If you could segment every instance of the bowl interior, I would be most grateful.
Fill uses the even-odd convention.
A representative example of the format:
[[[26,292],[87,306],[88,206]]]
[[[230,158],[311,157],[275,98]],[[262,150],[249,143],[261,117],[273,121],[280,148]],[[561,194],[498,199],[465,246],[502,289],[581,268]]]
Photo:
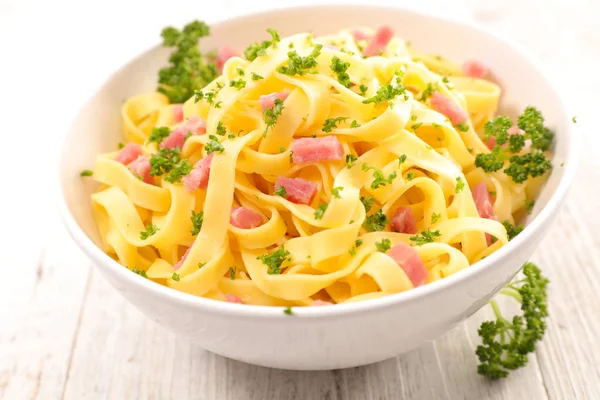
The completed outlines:
[[[534,105],[542,110],[549,126],[557,133],[553,161],[555,168],[540,195],[530,219],[534,218],[549,202],[568,170],[567,159],[574,145],[569,129],[569,119],[558,95],[533,61],[524,52],[487,32],[478,30],[470,25],[401,9],[354,6],[327,6],[280,10],[237,18],[213,25],[211,37],[202,40],[201,47],[206,51],[228,44],[242,52],[250,43],[268,38],[265,28],[274,27],[284,36],[309,30],[318,35],[332,33],[347,27],[391,25],[399,36],[412,41],[412,45],[422,51],[441,55],[459,63],[468,59],[478,59],[488,63],[504,92],[501,101],[502,111],[514,114],[514,110],[521,110],[528,105]],[[84,233],[98,244],[99,239],[91,211],[90,196],[94,188],[94,183],[81,181],[80,171],[91,167],[97,154],[113,150],[122,139],[120,109],[124,100],[132,95],[155,90],[158,69],[167,62],[169,50],[158,46],[140,55],[109,78],[105,85],[97,91],[79,113],[66,137],[60,162],[60,189],[68,212],[67,219],[72,217]]]

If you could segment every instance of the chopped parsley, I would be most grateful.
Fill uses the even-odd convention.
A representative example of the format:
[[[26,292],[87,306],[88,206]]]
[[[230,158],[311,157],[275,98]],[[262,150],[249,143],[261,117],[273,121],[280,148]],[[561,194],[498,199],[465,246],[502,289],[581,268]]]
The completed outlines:
[[[397,173],[394,171],[389,174],[387,179],[383,173],[383,171],[374,167],[370,167],[366,164],[362,164],[362,170],[365,171],[373,170],[373,180],[371,184],[371,189],[376,189],[382,186],[386,186],[387,184],[391,184],[393,180],[397,177]]]
[[[151,143],[154,142],[158,144],[159,144],[166,138],[170,135],[170,129],[167,127],[157,127],[153,128],[148,138],[147,143]]]
[[[159,229],[156,225],[152,224],[148,224],[147,226],[146,224],[146,230],[140,232],[140,238],[141,240],[145,240],[149,237],[155,234]]]
[[[217,92],[213,91],[209,91],[195,90],[194,93],[194,103],[198,103],[200,100],[205,99],[209,105],[214,105],[214,101],[217,94]],[[215,105],[216,109],[221,107],[218,107]]]
[[[364,96],[368,90],[368,86],[363,84],[362,84],[359,86],[360,94]]]
[[[351,123],[350,127],[353,128],[357,128],[361,126],[361,125],[358,121],[354,120]]]
[[[132,270],[132,272],[141,276],[145,278],[149,278],[148,277],[145,270],[140,270],[139,268],[135,267]]]
[[[268,268],[268,274],[272,275],[275,274],[281,274],[281,265],[287,261],[291,261],[290,253],[284,249],[283,245],[282,247],[272,253],[268,255],[262,255],[256,258],[264,263]]]
[[[171,103],[183,103],[193,95],[194,90],[202,88],[219,76],[215,61],[202,55],[198,43],[199,39],[210,34],[210,27],[203,22],[197,20],[188,24],[180,31],[172,27],[168,27],[162,30],[161,34],[164,46],[176,48],[169,58],[170,65],[159,70],[158,79],[158,91],[166,95]]]
[[[359,239],[355,241],[355,246],[356,248],[360,247],[363,243],[363,240],[361,239]]]
[[[254,61],[257,57],[261,56],[265,56],[267,55],[266,51],[270,46],[275,45],[280,41],[280,37],[278,33],[273,29],[270,28],[266,30],[272,36],[272,40],[265,40],[260,43],[255,43],[249,46],[244,52],[245,57],[250,61]]]
[[[344,188],[340,186],[338,187],[336,187],[332,188],[332,196],[337,198],[341,198],[340,193]]]
[[[150,164],[151,168],[150,173],[151,176],[161,176],[173,170],[182,160],[180,153],[180,149],[177,148],[173,149],[166,148],[162,148],[156,153],[152,154],[150,160]]]
[[[126,146],[121,142],[118,143],[118,148],[119,150],[124,148]]]
[[[463,132],[467,132],[469,129],[469,127],[467,123],[462,123],[455,126],[459,131]]]
[[[399,165],[402,165],[407,159],[407,155],[405,154],[403,154],[399,157],[398,162],[399,160]]]
[[[327,210],[328,204],[322,204],[315,210],[314,214],[314,218],[318,220],[322,219],[325,212]]]
[[[287,197],[287,192],[284,186],[279,186],[274,192],[275,195],[283,197]]]
[[[181,159],[174,167],[164,178],[165,181],[172,183],[177,183],[181,182],[182,177],[186,176],[191,172],[193,168],[189,161],[185,159]]]
[[[436,240],[435,239],[441,236],[440,230],[432,231],[428,229],[424,231],[423,231],[419,234],[410,237],[411,242],[412,241],[419,246],[428,243],[432,243]]]
[[[397,86],[390,84],[383,85],[379,88],[374,96],[363,100],[363,104],[368,104],[372,103],[377,104],[381,104],[385,102],[389,102],[398,96],[405,95],[406,98],[406,87],[400,83],[400,78],[397,78]]]
[[[88,177],[93,176],[93,171],[91,170],[86,169],[86,170],[81,171],[80,176],[83,177]]]
[[[332,118],[326,119],[322,129],[323,132],[329,133],[331,132],[333,128],[337,128],[337,123],[345,121],[349,118],[347,117],[335,117],[337,118]]]
[[[364,207],[365,208],[365,212],[369,212],[372,207],[375,203],[375,199],[371,196],[367,197],[362,196],[361,195],[360,200]]]
[[[246,85],[246,81],[241,78],[238,79],[229,81],[231,82],[229,84],[230,87],[234,87],[238,90],[244,89]]]
[[[417,100],[422,101],[424,101],[431,97],[435,91],[439,90],[439,85],[437,82],[433,83],[429,82],[426,87],[421,94],[420,98]]]
[[[457,194],[461,192],[464,188],[465,187],[465,183],[462,178],[463,177],[457,177],[456,180],[455,193]]]
[[[284,108],[282,99],[274,99],[274,107],[265,109],[263,113],[263,119],[266,125],[263,137],[271,127],[271,129],[274,127]]]
[[[502,223],[507,231],[508,239],[511,240],[523,231],[524,227],[520,225],[516,226],[510,223],[510,221],[506,220]]]
[[[178,273],[174,272],[173,273],[171,279],[175,281],[180,281],[180,277]]]
[[[383,210],[378,210],[377,212],[367,217],[363,225],[367,230],[371,232],[376,231],[383,231],[386,226],[390,222],[386,215],[381,211]]]
[[[224,136],[226,133],[226,129],[224,125],[223,125],[221,121],[219,121],[216,128],[216,133],[221,136]]]
[[[441,214],[439,213],[432,213],[431,220],[431,224],[435,224],[436,223],[440,220],[441,216]]]
[[[343,62],[338,56],[333,56],[330,66],[331,70],[337,75],[338,82],[349,89],[352,84],[349,75],[346,71],[350,66],[350,62]]]
[[[419,122],[420,123],[413,124],[411,127],[412,130],[415,131],[423,125],[423,123]]]
[[[283,310],[284,314],[289,315],[293,315],[292,307],[290,306],[288,306]]]
[[[231,280],[235,280],[236,278],[236,267],[230,267],[228,271],[229,272],[229,276]]]
[[[317,67],[317,58],[320,54],[323,45],[317,44],[312,51],[308,56],[304,57],[299,56],[297,52],[294,50],[288,52],[288,66],[281,66],[277,68],[277,72],[287,75],[291,76],[298,75],[303,75],[314,72],[313,68]]]
[[[577,123],[577,117],[575,116],[572,117],[572,122],[575,123]]]
[[[202,211],[196,214],[194,210],[192,210],[191,213],[192,228],[190,232],[191,232],[192,236],[193,236],[197,235],[200,231],[202,227],[203,221],[204,212]]]
[[[535,205],[535,201],[533,200],[531,201],[526,201],[525,205],[525,209],[528,215],[530,215],[532,212],[534,205]]]
[[[391,243],[390,239],[386,238],[385,238],[380,242],[375,242],[375,245],[377,249],[377,251],[384,253],[388,251],[391,247]]]
[[[255,74],[257,73],[252,72],[251,77],[253,81],[257,81],[263,79],[264,79],[261,75]]]
[[[205,266],[207,264],[205,263],[200,262],[199,261],[198,266],[199,269]]]
[[[410,181],[414,179],[414,172],[411,171],[407,173],[406,178],[409,182]]]
[[[349,169],[353,167],[358,158],[358,157],[352,154],[347,154],[345,158],[346,164],[347,164],[347,168]]]
[[[214,152],[224,153],[224,148],[220,142],[219,142],[217,137],[213,135],[209,135],[209,137],[210,141],[205,145],[205,149],[207,153],[207,155],[209,155]]]

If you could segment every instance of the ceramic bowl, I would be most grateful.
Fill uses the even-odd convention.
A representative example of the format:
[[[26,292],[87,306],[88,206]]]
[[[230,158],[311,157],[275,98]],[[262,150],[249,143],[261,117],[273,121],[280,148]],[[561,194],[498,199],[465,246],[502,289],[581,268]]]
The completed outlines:
[[[550,226],[573,178],[577,161],[580,137],[572,128],[572,124],[560,96],[535,60],[521,47],[474,25],[398,8],[384,8],[369,6],[315,6],[262,12],[213,24],[211,37],[202,41],[204,50],[227,44],[243,51],[250,43],[266,38],[265,28],[273,27],[284,35],[313,30],[317,35],[332,33],[347,27],[389,25],[416,48],[460,62],[474,58],[484,61],[491,66],[497,81],[504,89],[500,107],[505,110],[521,109],[530,104],[541,109],[549,125],[556,133],[553,171],[538,199],[524,231],[499,251],[470,267],[442,280],[405,292],[378,299],[351,304],[321,307],[295,308],[292,316],[284,314],[282,308],[232,304],[192,296],[160,285],[132,273],[101,251],[90,204],[91,182],[82,182],[79,171],[92,167],[96,154],[113,150],[121,135],[120,107],[124,98],[155,89],[158,69],[166,63],[169,51],[158,45],[138,56],[112,75],[84,106],[72,124],[63,144],[59,170],[60,194],[59,207],[65,224],[73,239],[114,287],[137,308],[166,328],[212,352],[234,359],[257,365],[289,369],[316,370],[351,367],[372,363],[398,355],[436,338],[473,314],[515,275],[529,258]]]

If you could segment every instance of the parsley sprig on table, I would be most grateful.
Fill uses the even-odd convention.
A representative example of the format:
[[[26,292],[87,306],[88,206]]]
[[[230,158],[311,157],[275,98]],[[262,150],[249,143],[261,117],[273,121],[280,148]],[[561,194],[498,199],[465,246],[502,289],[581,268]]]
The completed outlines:
[[[523,270],[524,277],[512,282],[503,289],[501,293],[512,297],[521,304],[522,315],[516,315],[510,321],[502,315],[496,300],[490,302],[497,320],[483,322],[478,331],[483,343],[477,347],[476,352],[480,362],[478,366],[478,373],[491,379],[497,379],[507,377],[509,372],[525,365],[528,361],[528,354],[534,351],[536,343],[542,339],[546,329],[547,307],[547,286],[549,282],[541,273],[540,269],[533,263],[529,262],[524,265]]]
[[[543,175],[552,168],[552,164],[546,157],[543,152],[550,148],[553,138],[553,133],[544,124],[544,118],[538,109],[528,106],[517,120],[517,126],[524,131],[524,135],[518,133],[509,136],[508,131],[512,125],[512,121],[507,116],[499,116],[487,122],[484,127],[484,135],[486,140],[494,137],[496,144],[490,153],[481,153],[476,156],[475,165],[481,168],[486,172],[494,172],[503,168],[505,161],[509,161],[509,165],[503,171],[506,175],[510,176],[515,183],[522,183],[531,178]],[[522,151],[527,139],[531,140],[531,150],[523,154],[515,154]],[[501,147],[507,143],[509,147]]]
[[[210,27],[203,22],[197,20],[188,24],[180,31],[173,27],[164,28],[161,34],[164,46],[176,48],[169,58],[170,65],[159,70],[158,91],[166,95],[172,103],[183,103],[194,94],[194,90],[202,88],[218,76],[218,70],[213,59],[202,54],[198,45],[199,39],[210,34]]]

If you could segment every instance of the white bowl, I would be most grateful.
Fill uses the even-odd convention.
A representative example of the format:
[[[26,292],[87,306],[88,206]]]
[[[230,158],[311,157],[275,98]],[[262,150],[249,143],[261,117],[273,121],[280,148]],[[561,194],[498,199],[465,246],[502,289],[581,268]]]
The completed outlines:
[[[227,357],[258,365],[288,369],[313,370],[353,367],[383,360],[405,352],[439,336],[474,313],[514,276],[528,259],[547,230],[573,178],[579,153],[580,136],[572,130],[572,124],[560,97],[535,61],[522,48],[473,25],[398,8],[382,8],[370,6],[326,6],[277,10],[240,17],[213,25],[211,37],[202,42],[203,49],[209,49],[226,44],[242,50],[252,42],[265,39],[267,27],[272,27],[287,35],[303,31],[327,34],[347,27],[389,25],[395,28],[398,35],[413,42],[414,47],[427,52],[438,53],[459,62],[471,57],[483,60],[490,65],[504,91],[502,109],[521,109],[530,104],[541,109],[549,125],[556,133],[554,169],[537,202],[527,227],[519,236],[497,252],[474,265],[447,278],[410,291],[379,299],[352,304],[323,307],[295,308],[292,316],[285,315],[282,308],[231,304],[192,296],[157,284],[132,273],[102,252],[94,242],[99,243],[90,203],[91,183],[82,183],[79,172],[93,165],[96,154],[113,150],[121,138],[120,106],[126,97],[155,89],[158,68],[165,64],[169,51],[158,46],[140,55],[114,74],[83,108],[73,123],[63,145],[60,167],[61,198],[59,206],[65,224],[76,243],[100,269],[108,281],[133,304],[155,321],[208,350]]]

